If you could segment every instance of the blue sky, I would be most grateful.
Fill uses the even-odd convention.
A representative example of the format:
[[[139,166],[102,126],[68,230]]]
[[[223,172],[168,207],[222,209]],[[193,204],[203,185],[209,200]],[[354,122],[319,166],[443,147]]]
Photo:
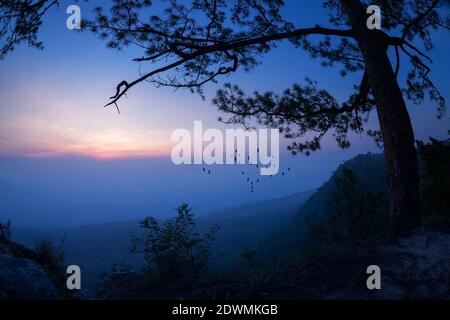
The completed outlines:
[[[319,186],[339,163],[359,153],[379,151],[371,139],[363,136],[354,136],[352,149],[341,151],[330,137],[325,138],[323,149],[309,158],[302,156],[293,157],[283,150],[280,166],[296,168],[292,176],[268,182],[255,194],[250,194],[239,178],[240,168],[216,168],[217,175],[212,179],[202,176],[197,167],[174,167],[167,157],[173,144],[170,140],[170,133],[177,128],[192,128],[194,120],[202,120],[205,127],[226,128],[215,120],[221,115],[210,102],[218,86],[213,84],[206,86],[206,102],[188,92],[155,87],[144,83],[134,88],[120,104],[122,113],[118,115],[114,108],[103,108],[118,82],[135,79],[139,75],[138,64],[131,59],[143,55],[139,50],[133,49],[120,52],[106,49],[105,44],[90,33],[69,31],[65,26],[67,17],[65,10],[72,1],[63,1],[58,9],[51,10],[39,33],[46,49],[40,51],[21,45],[0,63],[0,107],[3,121],[0,125],[0,170],[0,190],[11,190],[11,195],[0,204],[1,214],[25,224],[31,215],[30,208],[37,209],[33,213],[37,222],[44,217],[49,224],[80,223],[120,220],[147,215],[150,201],[159,211],[171,209],[180,201],[193,201],[203,211],[212,210],[214,202],[224,206],[278,196]],[[337,69],[324,68],[305,53],[285,43],[280,43],[278,48],[263,57],[263,64],[250,73],[239,72],[222,80],[238,84],[246,90],[268,90],[281,91],[309,76],[341,100],[346,99],[360,75],[342,78]],[[429,136],[444,138],[450,128],[447,114],[444,120],[437,121],[435,108],[426,103],[421,106],[409,106],[416,138],[425,139]],[[435,48],[430,54],[434,62],[431,77],[449,102],[450,99],[448,65],[450,46],[447,33],[439,32],[434,35]],[[327,25],[327,17],[318,1],[287,1],[286,16],[298,26]],[[86,212],[90,207],[101,213],[79,213],[70,219],[63,213],[68,203]],[[91,1],[87,3],[79,2],[83,15],[89,15],[93,5],[105,1]],[[127,172],[149,179],[139,182],[139,188],[133,188],[133,180],[127,180]],[[82,194],[89,182],[89,177],[95,177],[97,184],[91,194]],[[59,204],[57,210],[49,205],[57,194]],[[368,126],[377,129],[377,121],[374,114]],[[103,172],[106,163],[110,163],[114,170]],[[136,199],[134,189],[140,189],[142,195]],[[58,193],[62,186],[68,189],[67,193]],[[214,196],[207,195],[208,189],[217,192]],[[151,66],[142,64],[142,70],[150,70]],[[19,199],[26,192],[30,200]],[[94,199],[95,192],[106,196]],[[115,184],[126,186],[125,191],[120,187],[111,187]],[[40,199],[45,199],[46,205],[39,206]],[[107,195],[111,195],[116,200],[109,202]],[[65,170],[56,170],[58,162]],[[86,179],[75,178],[88,173]],[[19,207],[17,201],[29,203]],[[22,177],[25,165],[27,176]],[[164,186],[158,189],[155,181]],[[405,59],[401,67],[408,65]],[[108,215],[108,210],[116,213]]]

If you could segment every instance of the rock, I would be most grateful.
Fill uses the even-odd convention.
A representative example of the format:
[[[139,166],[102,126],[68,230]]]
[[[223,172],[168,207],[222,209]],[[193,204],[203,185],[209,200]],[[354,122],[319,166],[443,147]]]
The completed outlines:
[[[5,254],[0,254],[0,297],[7,299],[38,300],[54,300],[59,298],[57,290],[47,275],[35,261],[27,259],[17,258],[13,256]]]
[[[38,257],[36,253],[35,252],[20,244],[16,243],[4,238],[0,238],[0,253],[6,253],[18,258],[23,258],[32,260],[37,261]]]
[[[4,244],[1,238],[0,241],[0,254],[7,254],[11,255],[12,254],[8,247],[5,243]]]
[[[11,299],[34,300],[52,300],[60,298],[54,285],[48,276],[33,258],[36,258],[36,253],[18,244],[12,242],[5,239],[1,239],[0,244],[0,300]]]

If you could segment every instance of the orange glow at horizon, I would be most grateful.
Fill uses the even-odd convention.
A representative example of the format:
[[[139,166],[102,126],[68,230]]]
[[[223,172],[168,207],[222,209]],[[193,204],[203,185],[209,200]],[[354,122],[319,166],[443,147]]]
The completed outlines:
[[[124,104],[120,115],[114,108],[103,108],[105,98],[110,92],[112,84],[109,78],[96,79],[96,85],[76,80],[66,83],[64,78],[53,78],[46,73],[37,75],[19,87],[9,88],[0,88],[0,92],[14,90],[14,95],[6,95],[3,102],[4,110],[0,132],[0,154],[30,157],[80,156],[101,159],[154,157],[170,156],[174,144],[170,138],[174,129],[190,127],[196,118],[194,110],[202,110],[203,106],[198,106],[195,98],[185,98],[181,104],[178,96],[159,95],[157,91],[153,91],[150,97],[146,87],[136,91]],[[205,111],[203,117],[215,119],[215,115],[210,117]]]
[[[18,116],[10,117],[0,128],[0,134],[5,138],[0,141],[0,154],[7,154],[19,156],[33,157],[81,156],[99,159],[132,158],[145,157],[158,157],[169,155],[172,145],[170,138],[172,128],[157,127],[158,119],[150,120],[147,126],[141,118],[132,113],[118,116],[115,112],[96,107],[85,107],[93,104],[88,101],[78,101],[74,104],[68,101],[42,101],[36,105],[45,105],[45,107],[39,107],[28,104],[23,112]],[[88,100],[86,96],[83,100]],[[26,100],[34,100],[30,98]]]
[[[106,160],[125,159],[146,158],[150,158],[163,157],[169,154],[164,150],[158,151],[148,151],[150,152],[122,150],[120,151],[91,151],[81,152],[59,151],[41,151],[19,152],[18,153],[10,152],[6,153],[9,155],[15,155],[28,158],[52,158],[69,156],[78,157],[82,157],[91,158],[97,160]]]
[[[88,132],[80,134],[74,134],[60,133],[59,135],[33,132],[33,135],[24,134],[16,138],[18,145],[0,143],[0,152],[3,153],[19,155],[27,157],[49,157],[66,156],[70,155],[75,156],[84,156],[99,159],[132,158],[143,157],[158,157],[169,155],[171,149],[170,132],[134,132],[130,133],[120,130],[107,130],[103,132]]]

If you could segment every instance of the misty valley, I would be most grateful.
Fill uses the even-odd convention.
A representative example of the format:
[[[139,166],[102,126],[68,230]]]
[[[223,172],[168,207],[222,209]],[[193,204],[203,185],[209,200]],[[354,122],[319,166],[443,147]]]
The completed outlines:
[[[383,293],[375,293],[366,287],[372,272],[367,268],[374,264],[381,267],[380,274],[390,273],[391,281],[405,276],[401,270],[390,270],[410,260],[390,264],[385,261],[400,244],[383,244],[390,235],[385,231],[390,224],[387,209],[385,165],[381,154],[367,154],[358,156],[344,163],[336,169],[330,179],[317,189],[224,209],[197,216],[194,209],[187,204],[182,204],[166,219],[149,217],[139,220],[73,227],[59,227],[31,229],[11,226],[10,239],[36,249],[48,263],[59,265],[59,271],[53,266],[63,290],[67,276],[64,265],[80,266],[81,272],[81,289],[65,293],[82,299],[185,298],[227,298],[267,297],[280,298],[294,296],[308,298],[329,296],[338,292],[344,297],[371,297],[399,289],[396,285],[383,282]],[[421,237],[436,239],[436,250],[445,251],[449,243],[446,235],[430,229],[407,241],[421,241]],[[413,250],[411,259],[417,259],[415,249],[403,244],[402,251]],[[348,205],[358,198],[360,204],[352,209]],[[434,266],[437,262],[428,256],[428,263]],[[444,266],[434,272],[446,272]],[[358,216],[356,212],[366,212]]]

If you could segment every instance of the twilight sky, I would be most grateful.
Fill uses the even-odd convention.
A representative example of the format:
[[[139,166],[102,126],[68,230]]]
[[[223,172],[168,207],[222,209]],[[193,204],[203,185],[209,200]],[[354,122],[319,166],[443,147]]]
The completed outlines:
[[[170,140],[171,132],[178,128],[192,129],[194,120],[202,120],[205,127],[226,128],[215,120],[221,115],[210,102],[218,85],[212,84],[206,87],[206,102],[186,91],[176,91],[166,88],[157,88],[145,83],[138,85],[120,103],[122,114],[118,115],[115,109],[102,107],[114,92],[116,84],[122,80],[134,80],[139,74],[139,65],[131,60],[143,54],[137,49],[118,52],[106,48],[104,43],[88,32],[80,33],[66,29],[66,9],[73,1],[62,1],[60,8],[51,10],[39,32],[45,48],[42,52],[22,45],[0,62],[0,108],[2,119],[0,126],[0,190],[10,190],[13,184],[18,189],[0,204],[4,216],[25,222],[29,208],[17,209],[17,198],[26,188],[28,195],[43,192],[50,198],[61,185],[66,183],[63,170],[55,172],[49,169],[59,160],[74,174],[86,169],[76,160],[83,156],[99,162],[98,168],[112,159],[119,160],[114,164],[124,169],[123,178],[133,165],[132,158],[149,158],[146,170],[150,177],[160,174],[154,161],[162,161],[168,175],[174,175],[169,184],[173,190],[191,189],[193,201],[202,207],[202,193],[212,186],[192,176],[193,168],[174,168],[167,157],[173,144]],[[281,91],[309,76],[342,100],[346,98],[360,78],[359,74],[342,78],[337,69],[321,68],[320,61],[310,59],[308,55],[286,43],[280,43],[278,47],[263,58],[263,64],[251,73],[239,72],[223,80],[238,84],[246,90],[268,90]],[[359,153],[378,150],[370,138],[355,136],[351,150],[341,151],[329,137],[324,140],[323,149],[311,158],[300,156],[294,158],[283,149],[282,162],[298,168],[296,175],[278,183],[272,182],[258,195],[243,195],[236,178],[226,170],[240,171],[239,168],[220,169],[224,173],[213,182],[219,189],[234,186],[236,190],[228,196],[230,202],[219,195],[212,200],[228,205],[281,195],[316,187],[328,177],[331,171],[341,162]],[[440,122],[436,118],[436,109],[426,103],[421,106],[412,106],[409,108],[417,139],[426,139],[429,135],[442,139],[450,128],[448,114]],[[450,102],[448,66],[450,44],[447,33],[439,32],[434,37],[435,48],[430,54],[434,62],[431,75],[437,86]],[[327,17],[318,1],[288,1],[285,15],[298,26],[327,25]],[[106,1],[91,1],[87,3],[79,2],[83,15],[90,15],[93,6]],[[65,220],[50,210],[41,210],[55,224],[64,224]],[[176,202],[165,193],[164,204],[161,208],[173,208]],[[84,216],[72,223],[104,221],[105,217],[90,219]],[[25,180],[20,180],[24,161],[28,162],[29,172]],[[42,181],[53,186],[43,190],[38,182],[33,190],[31,181]],[[89,200],[74,197],[73,202],[89,207]],[[136,203],[136,199],[124,196],[121,205]],[[136,209],[134,216],[147,214],[142,206]],[[118,214],[108,220],[128,218],[129,214]],[[73,185],[74,193],[83,188],[83,182]],[[94,174],[100,182],[103,174],[99,168]],[[376,117],[372,116],[369,127],[376,128]],[[151,70],[151,65],[141,64],[142,70]],[[95,200],[107,208],[107,201]],[[102,192],[106,192],[105,186],[111,184],[104,181]],[[110,179],[116,170],[107,173]],[[408,64],[404,58],[402,67]],[[42,167],[43,160],[49,161]],[[190,179],[190,184],[182,179]],[[64,196],[61,201],[64,208]]]

